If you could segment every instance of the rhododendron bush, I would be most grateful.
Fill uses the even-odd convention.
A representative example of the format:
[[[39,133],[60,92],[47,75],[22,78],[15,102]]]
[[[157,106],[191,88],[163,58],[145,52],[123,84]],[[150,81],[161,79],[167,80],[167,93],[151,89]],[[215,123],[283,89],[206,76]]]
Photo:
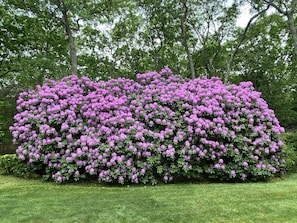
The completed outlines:
[[[18,158],[27,161],[29,165],[35,165],[44,170],[45,175],[59,182],[74,180],[98,178],[100,182],[136,183],[155,183],[159,181],[169,182],[175,179],[190,179],[213,178],[224,181],[235,181],[256,180],[279,175],[283,173],[285,165],[282,142],[277,139],[284,130],[280,125],[273,111],[269,109],[267,104],[254,89],[251,82],[245,82],[238,85],[224,85],[219,78],[188,80],[174,74],[166,67],[160,72],[152,72],[137,75],[136,81],[122,78],[108,81],[94,82],[85,77],[68,76],[57,82],[49,80],[34,90],[21,93],[17,102],[18,114],[15,115],[15,124],[11,128],[14,139],[19,145],[17,152]]]

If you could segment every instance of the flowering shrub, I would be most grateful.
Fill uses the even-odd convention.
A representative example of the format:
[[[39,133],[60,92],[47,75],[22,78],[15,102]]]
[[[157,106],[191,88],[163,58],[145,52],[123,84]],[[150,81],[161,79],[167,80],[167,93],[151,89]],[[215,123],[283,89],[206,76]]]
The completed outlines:
[[[283,130],[273,112],[268,108],[267,104],[253,88],[252,83],[246,82],[237,85],[224,85],[219,78],[186,80],[174,74],[166,67],[160,72],[152,72],[137,75],[137,81],[122,78],[108,81],[95,83],[85,77],[68,76],[58,82],[47,80],[43,86],[37,86],[36,90],[21,93],[17,102],[18,114],[15,115],[15,124],[11,128],[14,139],[19,145],[17,152],[18,158],[44,169],[46,176],[58,182],[94,178],[98,178],[100,182],[137,183],[156,183],[161,180],[167,182],[181,178],[198,179],[205,177],[225,181],[235,181],[256,180],[282,174],[285,167],[284,155],[281,148],[283,143],[277,139]]]

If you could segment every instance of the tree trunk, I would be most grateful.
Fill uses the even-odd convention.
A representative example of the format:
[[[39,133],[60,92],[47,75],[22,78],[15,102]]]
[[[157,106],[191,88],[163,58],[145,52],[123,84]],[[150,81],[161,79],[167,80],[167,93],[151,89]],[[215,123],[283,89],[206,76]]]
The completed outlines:
[[[186,33],[185,25],[185,21],[187,17],[188,11],[187,1],[183,1],[183,5],[184,11],[183,15],[181,19],[181,30],[182,40],[182,44],[184,47],[186,52],[189,65],[191,72],[192,79],[195,79],[196,76],[195,73],[194,65],[191,53],[190,52],[187,40]]]
[[[75,45],[74,38],[67,13],[68,10],[67,9],[64,2],[59,0],[59,5],[61,12],[62,10],[63,17],[63,21],[67,37],[68,44],[69,46],[69,51],[71,62],[71,70],[72,74],[76,75],[78,74],[77,69],[77,53]]]
[[[287,14],[288,24],[290,32],[293,42],[294,53],[295,55],[296,61],[297,59],[297,30],[294,22],[294,18],[293,14],[294,12]]]

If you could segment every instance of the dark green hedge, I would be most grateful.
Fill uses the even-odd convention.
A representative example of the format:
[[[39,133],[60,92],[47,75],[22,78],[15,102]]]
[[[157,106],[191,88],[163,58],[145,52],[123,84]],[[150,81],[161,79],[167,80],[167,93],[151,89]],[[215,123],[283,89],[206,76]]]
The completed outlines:
[[[3,155],[0,155],[0,175],[10,175],[18,177],[29,178],[38,178],[40,177],[35,168],[29,165],[24,161],[21,160],[17,158],[16,154],[7,154]]]
[[[283,149],[286,155],[287,169],[288,172],[295,173],[297,172],[297,131],[295,130],[296,131],[287,132],[282,135],[281,138],[284,142],[284,146]]]

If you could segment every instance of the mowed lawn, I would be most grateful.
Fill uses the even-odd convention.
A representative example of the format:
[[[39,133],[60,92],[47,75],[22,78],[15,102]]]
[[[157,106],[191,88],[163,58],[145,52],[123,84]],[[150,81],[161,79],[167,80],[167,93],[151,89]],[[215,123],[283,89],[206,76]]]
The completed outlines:
[[[205,183],[201,184],[175,184],[151,186],[109,186],[92,183],[83,183],[59,185],[54,183],[45,183],[34,180],[27,180],[6,176],[0,176],[0,222],[7,223],[26,222],[38,222],[42,223],[51,222],[67,222],[71,223],[98,222],[103,223],[108,222],[112,223],[121,222],[147,222],[151,223],[158,222],[195,222],[199,223],[206,222],[254,222],[269,223],[278,222],[283,223],[288,222],[297,223],[297,173],[285,179],[271,182],[226,184]]]

